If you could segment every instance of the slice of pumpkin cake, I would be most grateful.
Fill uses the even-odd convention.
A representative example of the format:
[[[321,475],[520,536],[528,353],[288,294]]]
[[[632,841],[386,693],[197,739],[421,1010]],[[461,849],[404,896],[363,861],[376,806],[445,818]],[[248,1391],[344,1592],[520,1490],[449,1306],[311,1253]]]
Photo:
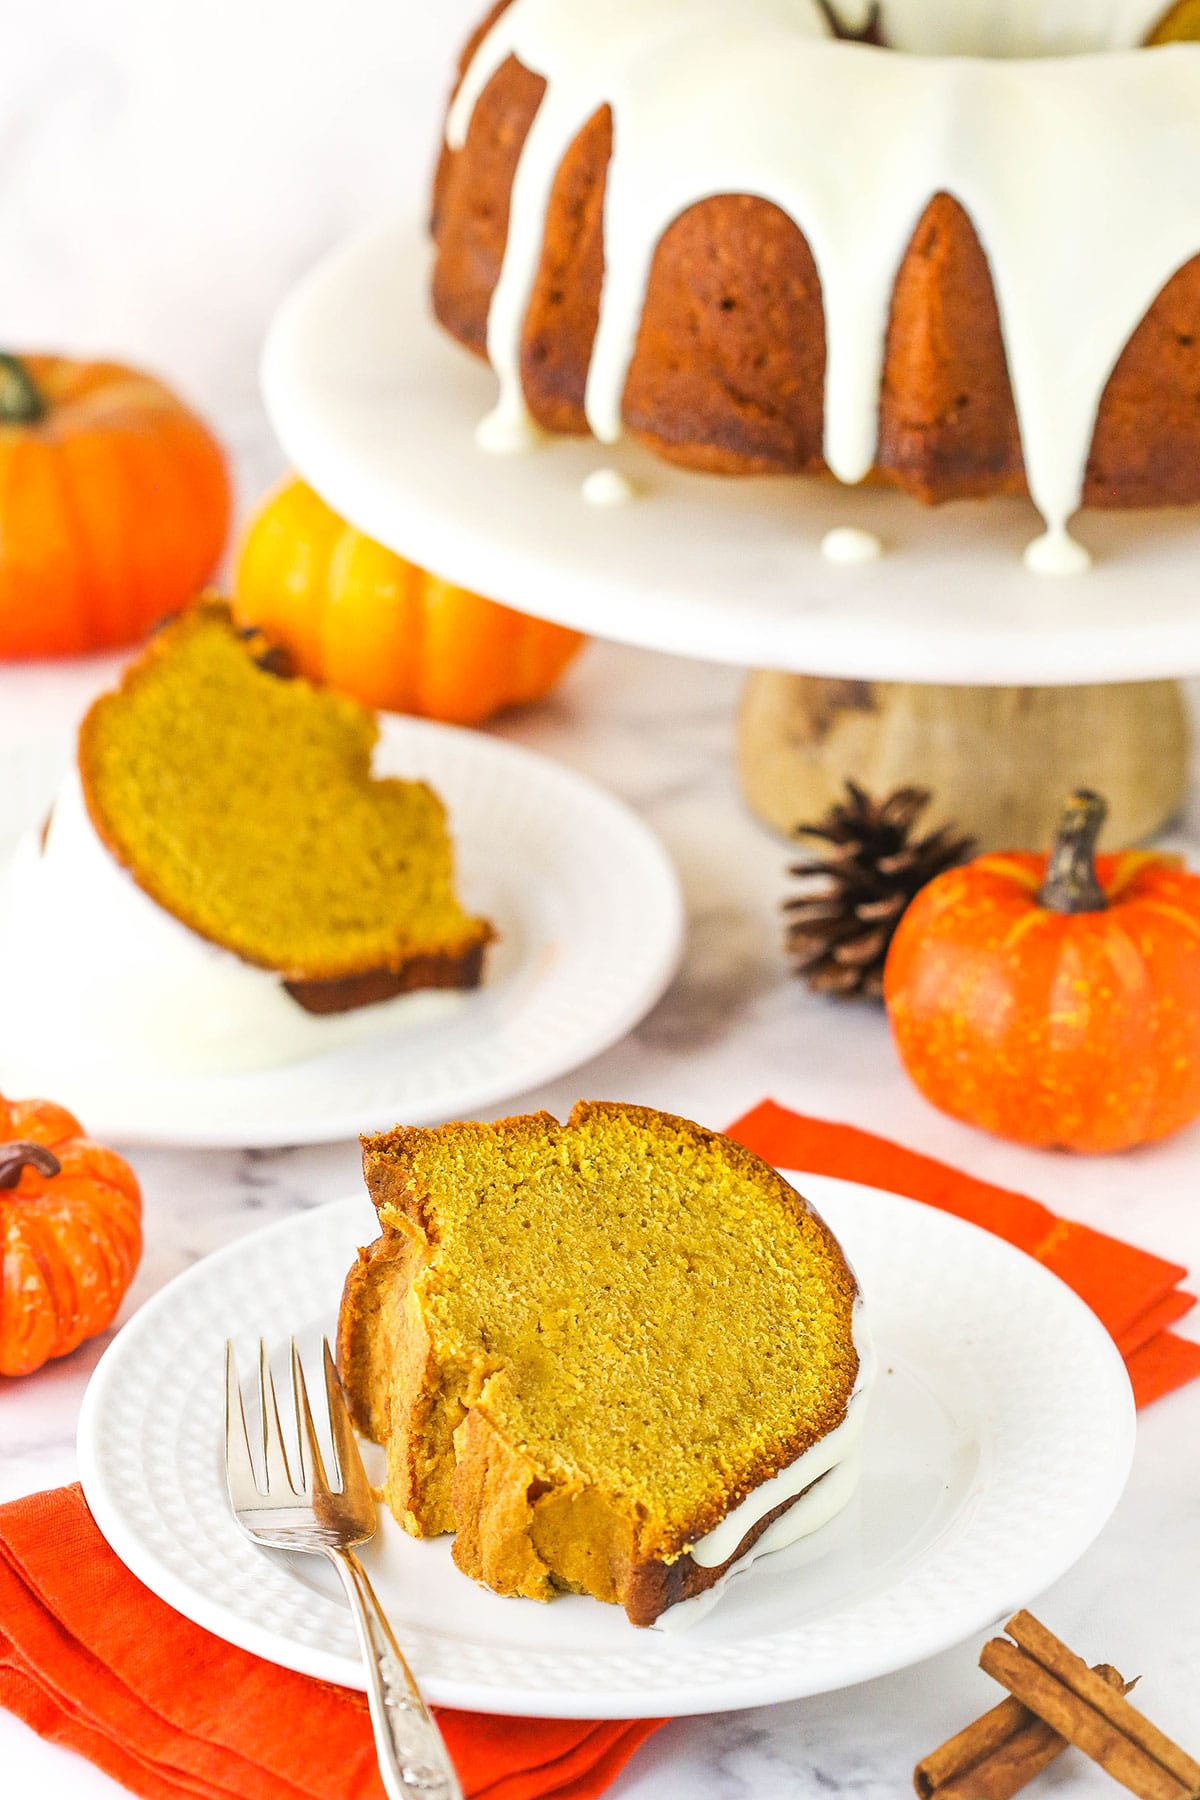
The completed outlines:
[[[80,728],[79,771],[89,819],[105,847],[145,893],[195,934],[280,978],[295,1001],[313,1013],[340,1012],[418,988],[476,986],[492,927],[465,912],[454,893],[452,846],[441,801],[425,782],[373,778],[370,764],[379,726],[373,713],[341,695],[275,673],[265,641],[236,629],[225,605],[209,601],[182,614],[159,632],[113,692],[96,701]]]
[[[381,1004],[420,988],[469,988],[479,983],[491,926],[466,912],[455,895],[453,850],[443,803],[425,782],[373,777],[377,718],[352,701],[274,672],[269,645],[235,630],[225,606],[206,601],[165,626],[82,723],[76,763],[63,782],[44,830],[29,834],[17,852],[0,929],[0,981],[27,1027],[0,1055],[6,1079],[38,1088],[61,1078],[64,1065],[97,1063],[122,1080],[267,1068],[342,1047],[392,1028],[397,1007]],[[455,1005],[444,993],[396,1004],[434,1014]]]
[[[812,1207],[766,1164],[733,1141],[678,1118],[634,1106],[580,1102],[564,1126],[547,1115],[395,1131],[364,1139],[364,1173],[383,1233],[358,1259],[346,1282],[339,1325],[339,1364],[358,1429],[387,1448],[386,1503],[408,1531],[418,1537],[453,1531],[457,1566],[498,1592],[546,1600],[567,1589],[623,1605],[633,1624],[649,1625],[674,1604],[700,1596],[754,1549],[773,1548],[823,1524],[851,1495],[869,1373],[854,1341],[859,1292],[838,1243]]]

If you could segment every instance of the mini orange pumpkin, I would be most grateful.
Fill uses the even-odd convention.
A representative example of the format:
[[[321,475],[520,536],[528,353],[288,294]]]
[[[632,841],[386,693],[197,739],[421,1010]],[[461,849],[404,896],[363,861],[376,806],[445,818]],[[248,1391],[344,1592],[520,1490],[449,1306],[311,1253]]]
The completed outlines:
[[[230,488],[222,451],[203,423],[158,381],[118,364],[4,354],[0,356],[0,659],[69,655],[132,643],[161,617],[185,604],[213,573],[225,547],[230,515]]]
[[[287,650],[295,672],[345,692],[366,705],[462,724],[478,724],[504,708],[538,699],[553,685],[585,640],[578,633],[527,616],[427,573],[349,526],[302,482],[292,479],[267,501],[249,529],[239,560],[234,607],[240,622],[256,626]]]
[[[10,1102],[0,1097],[0,1248],[3,1258],[0,1285],[0,1375],[15,1376],[31,1373],[50,1358],[64,1356],[111,1324],[136,1270],[142,1249],[140,1190],[133,1172],[121,1157],[84,1137],[77,1120],[63,1108],[42,1100]]]
[[[1082,790],[1068,803],[1051,856],[1018,853],[986,856],[938,877],[917,895],[900,922],[885,968],[885,998],[898,1051],[911,1078],[932,1103],[953,1116],[1020,1143],[1095,1153],[1119,1151],[1164,1137],[1200,1117],[1200,876],[1185,871],[1178,858],[1135,851],[1095,858],[1095,845],[1107,809],[1100,797]]]

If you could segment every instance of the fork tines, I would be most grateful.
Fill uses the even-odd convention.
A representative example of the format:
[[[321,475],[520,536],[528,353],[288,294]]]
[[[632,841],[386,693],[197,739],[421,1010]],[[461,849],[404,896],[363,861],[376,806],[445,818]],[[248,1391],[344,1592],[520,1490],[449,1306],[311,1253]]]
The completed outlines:
[[[225,1434],[226,1467],[234,1510],[253,1509],[256,1500],[277,1499],[284,1494],[298,1500],[333,1491],[319,1442],[300,1356],[294,1338],[289,1353],[292,1411],[295,1422],[294,1444],[290,1457],[281,1420],[275,1383],[264,1340],[258,1341],[259,1411],[257,1439],[261,1452],[261,1481],[255,1466],[233,1343],[226,1342],[225,1372],[226,1376]],[[328,1341],[323,1339],[323,1373],[338,1490],[345,1486],[345,1471],[354,1467],[358,1449]]]

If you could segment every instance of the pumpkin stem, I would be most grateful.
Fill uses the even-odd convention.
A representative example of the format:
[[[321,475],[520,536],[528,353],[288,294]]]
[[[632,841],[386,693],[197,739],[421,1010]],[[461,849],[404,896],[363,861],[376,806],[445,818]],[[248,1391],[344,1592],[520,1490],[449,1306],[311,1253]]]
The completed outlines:
[[[1069,799],[1061,816],[1038,901],[1041,906],[1057,913],[1074,914],[1106,910],[1109,902],[1096,876],[1095,861],[1097,841],[1108,812],[1107,802],[1091,790],[1079,789]]]
[[[47,410],[44,398],[24,362],[11,354],[0,352],[0,424],[32,424],[43,418]]]
[[[25,1166],[33,1166],[40,1174],[49,1177],[57,1176],[61,1171],[61,1163],[55,1154],[43,1145],[30,1141],[19,1140],[0,1145],[0,1189],[16,1189]]]
[[[25,1166],[31,1166],[44,1176],[53,1177],[61,1173],[61,1164],[57,1156],[45,1146],[32,1141],[19,1140],[0,1145],[0,1190],[11,1190],[17,1188]]]

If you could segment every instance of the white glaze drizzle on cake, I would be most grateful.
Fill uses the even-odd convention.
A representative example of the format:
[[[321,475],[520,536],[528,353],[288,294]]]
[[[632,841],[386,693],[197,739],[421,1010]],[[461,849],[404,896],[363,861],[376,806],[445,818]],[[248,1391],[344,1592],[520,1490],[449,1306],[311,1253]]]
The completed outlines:
[[[1068,575],[1084,573],[1091,567],[1091,557],[1087,550],[1063,528],[1052,528],[1034,540],[1027,546],[1024,556],[1025,565],[1032,571],[1039,574]]]
[[[782,1516],[769,1525],[752,1547],[710,1588],[669,1608],[654,1622],[653,1629],[669,1635],[678,1635],[690,1630],[713,1610],[733,1582],[738,1581],[757,1561],[815,1534],[844,1511],[857,1491],[862,1470],[862,1452],[860,1444],[795,1502]]]
[[[879,560],[883,553],[883,544],[877,535],[864,529],[852,527],[838,527],[826,533],[821,544],[821,553],[825,560],[836,565],[850,566]]]
[[[1173,0],[880,0],[887,42],[906,52],[936,56],[972,56],[1015,59],[1072,55],[1142,46],[1169,11]],[[873,0],[830,0],[833,13],[851,33],[862,33],[873,12]]]
[[[827,1504],[834,1487],[822,1496],[823,1478],[849,1464],[857,1474],[859,1448],[877,1368],[875,1352],[863,1322],[861,1300],[854,1307],[853,1337],[859,1365],[856,1380],[842,1422],[791,1463],[760,1484],[713,1529],[689,1548],[691,1559],[702,1568],[718,1567],[732,1557],[747,1534],[771,1511],[790,1500],[793,1504],[769,1529],[772,1542],[766,1543],[767,1533],[752,1550],[776,1549],[810,1534],[835,1516]],[[834,1483],[839,1497],[838,1511],[848,1502],[853,1484]],[[739,1560],[748,1564],[753,1552]]]
[[[844,1511],[857,1491],[863,1464],[863,1428],[877,1372],[877,1357],[864,1322],[861,1299],[854,1307],[853,1334],[860,1367],[842,1423],[792,1463],[757,1488],[716,1527],[688,1550],[693,1561],[703,1567],[718,1567],[732,1556],[747,1534],[765,1515],[786,1501],[792,1502],[712,1587],[667,1609],[655,1622],[655,1629],[672,1635],[690,1630],[712,1611],[729,1586],[763,1558],[817,1533]]]
[[[547,436],[529,414],[522,401],[520,407],[495,408],[481,419],[475,431],[475,442],[480,449],[491,455],[516,455],[535,449]]]
[[[637,489],[627,476],[612,468],[604,467],[590,472],[581,484],[581,495],[589,505],[599,508],[609,508],[626,504],[637,497]]]
[[[830,39],[828,20],[815,0],[612,0],[513,0],[478,46],[449,113],[447,142],[461,146],[479,94],[510,54],[548,82],[527,138],[513,185],[507,247],[488,322],[488,353],[501,387],[490,430],[510,440],[528,419],[520,375],[520,334],[537,272],[552,181],[571,142],[599,107],[611,106],[615,133],[604,203],[604,285],[586,392],[587,420],[601,442],[615,443],[654,250],[665,229],[684,209],[715,193],[753,193],[782,208],[808,239],[823,285],[827,339],[825,461],[843,483],[859,483],[875,463],[880,388],[894,279],[916,226],[933,196],[946,191],[964,205],[990,259],[1031,493],[1048,526],[1030,566],[1061,573],[1081,565],[1066,526],[1081,502],[1090,445],[1104,388],[1124,346],[1169,278],[1200,249],[1200,44],[1140,49],[1169,6],[1158,0],[883,0],[889,51]],[[835,10],[851,30],[867,23],[868,0],[841,0]]]

